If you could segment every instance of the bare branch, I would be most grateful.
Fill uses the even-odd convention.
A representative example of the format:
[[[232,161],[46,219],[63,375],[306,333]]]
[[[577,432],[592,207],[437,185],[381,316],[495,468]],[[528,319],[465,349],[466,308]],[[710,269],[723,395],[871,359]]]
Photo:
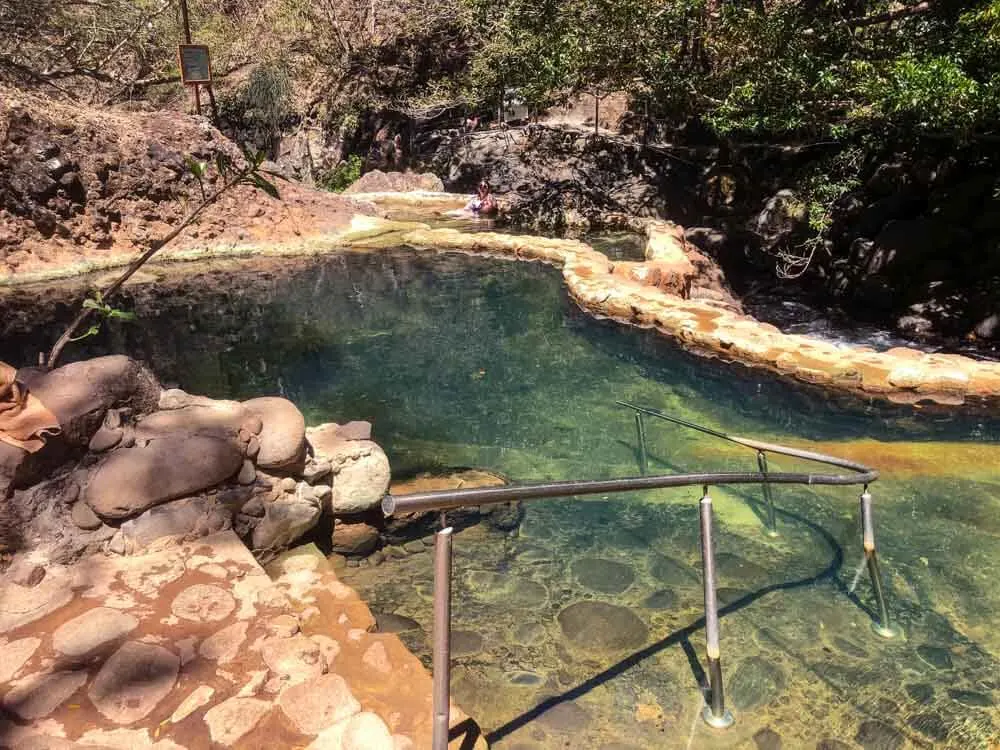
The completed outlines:
[[[924,14],[932,11],[932,4],[929,0],[925,0],[914,5],[905,7],[879,14],[854,18],[845,20],[845,24],[853,28],[858,28],[892,22],[904,18]]]

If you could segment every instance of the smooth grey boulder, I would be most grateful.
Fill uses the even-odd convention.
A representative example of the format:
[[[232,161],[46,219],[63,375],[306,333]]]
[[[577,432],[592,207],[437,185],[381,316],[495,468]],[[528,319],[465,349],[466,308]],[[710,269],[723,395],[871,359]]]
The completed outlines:
[[[202,435],[190,436],[185,435],[158,438],[128,449],[120,449],[106,456],[94,472],[86,489],[84,499],[97,515],[106,520],[113,520],[129,518],[167,501],[195,494],[202,490],[216,485],[233,476],[242,467],[242,452],[234,441]]]
[[[257,436],[259,443],[259,450],[256,457],[256,466],[266,470],[289,470],[302,467],[306,459],[306,433],[305,420],[302,414],[294,404],[286,399],[277,397],[263,397],[249,400],[241,403],[248,416],[258,418],[263,425]]]

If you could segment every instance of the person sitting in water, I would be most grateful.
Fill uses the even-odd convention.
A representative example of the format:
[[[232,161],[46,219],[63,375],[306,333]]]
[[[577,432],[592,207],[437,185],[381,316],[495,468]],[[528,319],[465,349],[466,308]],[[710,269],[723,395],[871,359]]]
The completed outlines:
[[[497,209],[497,203],[495,198],[492,194],[489,184],[484,180],[479,184],[476,196],[465,206],[466,210],[478,215],[487,216],[496,213]]]

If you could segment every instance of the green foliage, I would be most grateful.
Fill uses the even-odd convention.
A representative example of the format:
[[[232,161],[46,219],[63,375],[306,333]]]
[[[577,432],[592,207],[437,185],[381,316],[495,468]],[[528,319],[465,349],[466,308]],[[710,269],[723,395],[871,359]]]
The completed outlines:
[[[246,165],[241,169],[237,169],[228,155],[224,152],[217,152],[215,156],[215,165],[219,175],[222,179],[233,184],[247,184],[261,190],[274,199],[280,199],[280,194],[276,186],[263,175],[281,179],[285,178],[278,173],[262,169],[262,165],[266,159],[266,152],[244,147],[243,155]],[[198,183],[203,202],[208,202],[205,186],[208,164],[187,157],[185,161],[187,168]]]
[[[863,149],[855,147],[844,150],[829,159],[822,160],[810,166],[800,182],[800,191],[805,202],[809,227],[819,236],[830,227],[835,204],[860,185],[865,153]]]
[[[981,115],[981,84],[965,72],[957,60],[942,56],[919,58],[910,53],[896,59],[884,69],[869,64],[862,67],[863,77],[861,87],[873,109],[872,114],[880,118],[910,125],[923,130],[938,131],[963,131],[976,125]]]
[[[115,308],[106,302],[101,291],[95,290],[93,297],[86,298],[82,303],[82,308],[91,311],[98,318],[97,322],[93,323],[83,333],[69,339],[69,341],[75,342],[98,334],[103,322],[109,320],[120,320],[128,322],[133,322],[137,318],[134,313]]]
[[[347,159],[342,161],[320,178],[318,182],[319,186],[326,190],[340,193],[360,178],[363,162],[359,155],[350,155]]]
[[[1000,122],[1000,0],[965,3],[959,14],[945,1],[915,8],[881,1],[853,2],[848,7],[830,2],[783,3],[764,1],[741,4],[707,0],[464,0],[472,12],[470,73],[465,89],[470,99],[494,103],[501,88],[515,88],[528,102],[553,102],[580,92],[625,91],[649,103],[654,116],[677,120],[694,114],[722,134],[770,137],[854,139],[875,132],[889,138],[926,133],[963,138],[974,132],[991,132]]]

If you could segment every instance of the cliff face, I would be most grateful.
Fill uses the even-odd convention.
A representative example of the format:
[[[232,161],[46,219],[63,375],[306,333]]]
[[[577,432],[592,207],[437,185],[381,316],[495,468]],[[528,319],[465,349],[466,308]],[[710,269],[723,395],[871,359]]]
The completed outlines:
[[[211,163],[219,152],[240,160],[239,149],[205,119],[168,111],[89,110],[6,88],[0,90],[0,276],[25,273],[145,248],[188,214],[201,199],[200,188],[187,166],[188,159]],[[252,240],[286,239],[343,228],[354,213],[367,213],[370,208],[289,182],[279,183],[280,203],[249,187],[239,186],[210,207],[196,225],[179,238],[178,246],[192,247]],[[205,188],[211,191],[219,178],[213,166],[208,169]]]

